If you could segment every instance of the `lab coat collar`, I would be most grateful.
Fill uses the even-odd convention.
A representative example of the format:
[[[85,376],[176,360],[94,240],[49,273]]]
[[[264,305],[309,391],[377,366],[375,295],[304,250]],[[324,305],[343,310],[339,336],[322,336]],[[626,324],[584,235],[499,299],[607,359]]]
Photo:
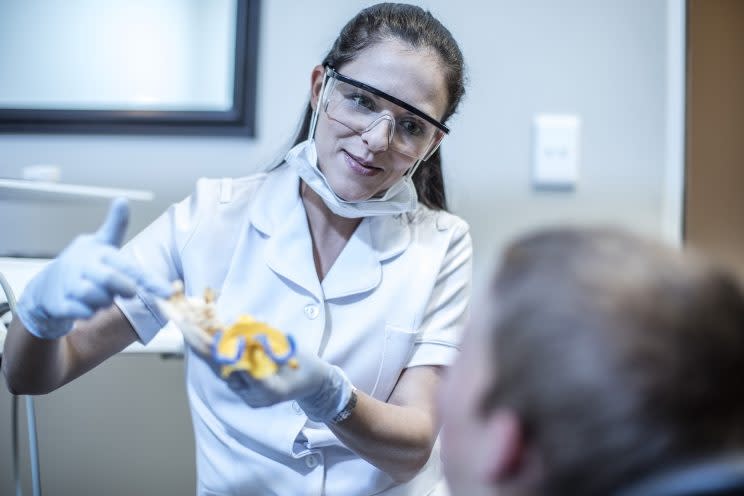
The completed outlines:
[[[318,301],[322,300],[322,290],[315,269],[310,235],[305,210],[299,194],[299,179],[295,173],[284,164],[268,173],[266,180],[257,192],[250,211],[252,225],[268,238],[265,246],[264,255],[267,264],[274,272],[304,289]]]
[[[265,182],[259,189],[251,208],[251,221],[254,227],[269,238],[266,248],[266,259],[272,270],[300,285],[318,297],[320,288],[313,261],[311,241],[305,210],[299,194],[299,177],[285,164],[269,173]],[[381,263],[400,254],[409,246],[411,239],[410,227],[406,215],[372,217],[364,218],[322,282],[322,292],[327,300],[368,291],[376,287],[381,282]]]
[[[255,228],[268,236],[272,235],[276,226],[282,226],[288,214],[300,200],[299,193],[299,179],[287,165],[283,164],[268,173],[265,180],[256,193],[256,197],[251,206],[250,215],[251,222]]]
[[[377,252],[374,248],[368,219],[363,219],[351,237],[326,275],[322,283],[324,294],[327,299],[339,298],[369,291],[378,286],[382,278],[381,264]]]
[[[380,261],[384,261],[392,258],[398,255],[407,249],[411,241],[411,226],[409,220],[408,214],[397,214],[399,215],[368,217],[364,221],[369,223],[370,236]]]

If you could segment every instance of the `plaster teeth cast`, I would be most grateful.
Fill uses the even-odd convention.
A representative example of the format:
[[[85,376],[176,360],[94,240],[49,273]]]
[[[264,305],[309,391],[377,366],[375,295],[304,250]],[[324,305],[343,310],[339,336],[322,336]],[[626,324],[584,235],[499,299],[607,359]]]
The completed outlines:
[[[222,377],[227,378],[232,372],[243,370],[258,380],[276,374],[281,365],[287,364],[295,369],[299,365],[294,357],[296,350],[294,339],[281,331],[255,319],[248,315],[241,315],[234,324],[227,326],[223,325],[217,316],[215,304],[216,300],[216,293],[209,288],[205,289],[203,298],[187,297],[184,292],[184,287],[182,281],[174,281],[173,286],[173,294],[168,300],[161,302],[161,309],[182,331],[187,342],[204,355],[210,354],[221,366],[220,370]]]

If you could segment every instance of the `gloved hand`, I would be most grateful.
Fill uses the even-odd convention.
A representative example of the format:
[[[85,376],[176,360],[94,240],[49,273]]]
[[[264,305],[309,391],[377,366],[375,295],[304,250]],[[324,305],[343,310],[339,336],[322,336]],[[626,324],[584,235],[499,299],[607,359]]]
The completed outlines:
[[[138,286],[158,296],[167,297],[171,294],[170,285],[154,276],[143,273],[119,250],[128,224],[129,211],[127,201],[121,198],[113,201],[106,219],[96,233],[79,236],[29,282],[17,304],[17,316],[29,332],[40,338],[51,339],[60,338],[70,331],[75,320],[90,318],[96,311],[110,306],[115,296],[133,297]]]
[[[275,374],[263,379],[256,379],[248,373],[243,371],[233,372],[227,379],[228,386],[252,407],[263,407],[295,399],[310,419],[317,422],[329,422],[348,404],[354,386],[339,367],[331,365],[316,356],[298,352],[295,357],[299,365],[294,368],[284,363]]]

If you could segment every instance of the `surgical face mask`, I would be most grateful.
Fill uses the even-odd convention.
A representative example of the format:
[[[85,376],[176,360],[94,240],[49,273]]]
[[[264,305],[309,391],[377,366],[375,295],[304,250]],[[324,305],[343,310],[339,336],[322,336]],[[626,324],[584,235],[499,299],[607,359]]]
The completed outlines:
[[[317,160],[317,152],[314,140],[312,138],[298,144],[289,151],[285,159],[288,164],[313,191],[320,196],[328,208],[337,215],[347,218],[354,218],[398,214],[413,211],[417,205],[417,194],[411,178],[414,167],[410,172],[386,191],[383,196],[361,201],[352,202],[344,200],[335,193],[325,177],[318,167]]]

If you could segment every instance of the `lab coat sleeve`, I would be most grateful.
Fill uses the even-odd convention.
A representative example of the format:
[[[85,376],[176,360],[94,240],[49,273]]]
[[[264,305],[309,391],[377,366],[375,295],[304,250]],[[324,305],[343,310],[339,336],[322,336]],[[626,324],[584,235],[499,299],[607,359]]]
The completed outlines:
[[[467,224],[458,218],[453,227],[453,233],[424,313],[408,367],[423,365],[448,365],[453,362],[458,351],[463,327],[467,318],[471,290],[472,272],[472,242]]]
[[[161,276],[169,281],[183,279],[182,252],[196,231],[202,218],[204,218],[215,194],[214,181],[199,179],[194,193],[181,202],[172,205],[152,223],[125,245],[122,249],[143,271]],[[146,345],[168,321],[160,313],[151,295],[140,291],[134,298],[116,298],[115,302],[133,326],[141,342]]]

